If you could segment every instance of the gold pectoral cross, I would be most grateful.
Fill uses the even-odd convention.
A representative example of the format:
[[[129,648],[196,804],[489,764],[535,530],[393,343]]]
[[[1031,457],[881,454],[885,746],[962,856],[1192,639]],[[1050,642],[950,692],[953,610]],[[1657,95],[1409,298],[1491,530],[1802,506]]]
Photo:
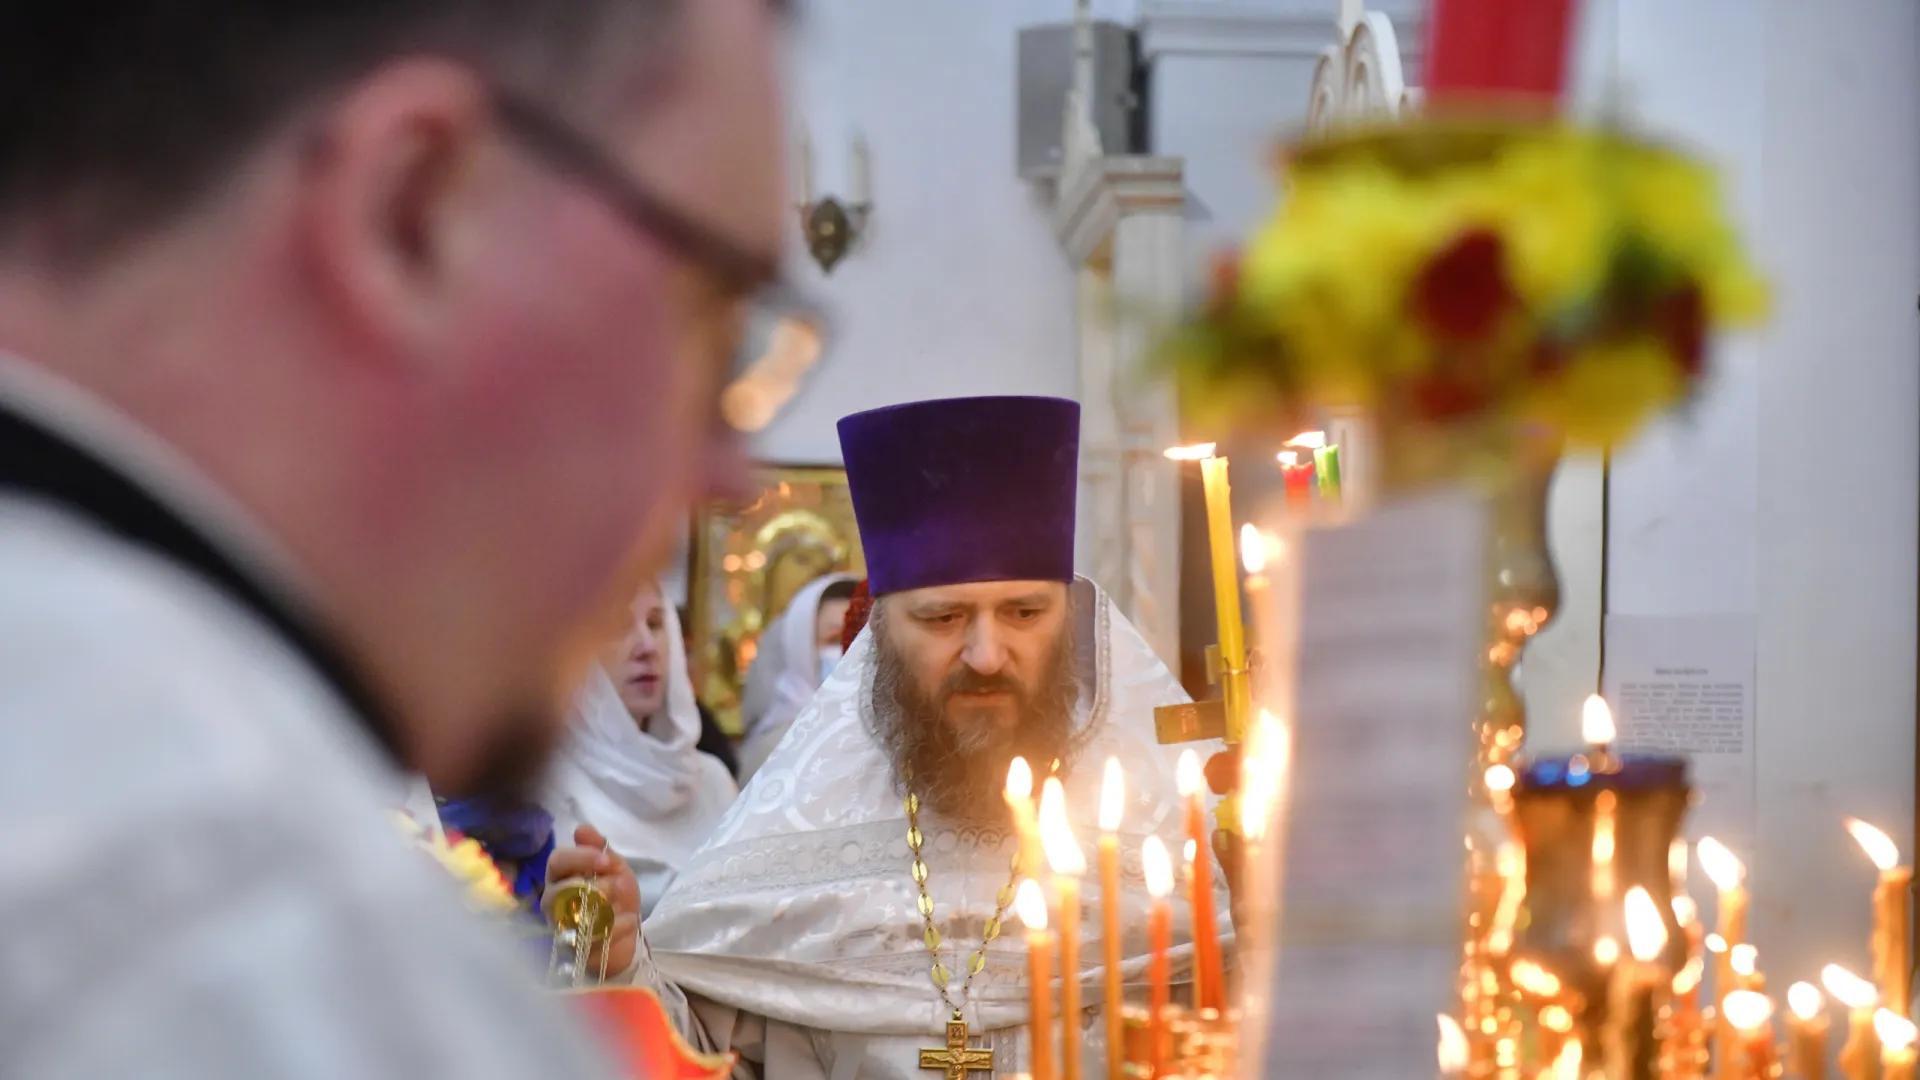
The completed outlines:
[[[957,1010],[946,1026],[946,1049],[922,1048],[919,1055],[919,1067],[924,1070],[944,1070],[946,1080],[967,1080],[967,1074],[972,1071],[991,1071],[993,1067],[993,1052],[988,1049],[968,1049],[969,1032],[967,1023]]]

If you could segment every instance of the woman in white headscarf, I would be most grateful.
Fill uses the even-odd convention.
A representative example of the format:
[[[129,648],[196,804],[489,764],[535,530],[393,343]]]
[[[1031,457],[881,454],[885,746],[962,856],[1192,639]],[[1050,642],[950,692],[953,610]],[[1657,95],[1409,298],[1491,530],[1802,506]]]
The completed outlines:
[[[569,730],[549,778],[546,802],[561,837],[570,839],[578,825],[590,825],[605,837],[609,847],[632,867],[639,881],[643,916],[668,887],[686,859],[699,849],[738,793],[725,765],[697,748],[701,726],[675,611],[663,602],[658,585],[649,582],[634,599],[632,628],[614,651],[592,667],[586,684],[576,696]]]
[[[745,736],[739,756],[739,781],[743,787],[768,757],[841,656],[841,628],[858,579],[852,574],[828,574],[803,586],[759,639],[759,649],[750,667],[742,703],[742,717]]]

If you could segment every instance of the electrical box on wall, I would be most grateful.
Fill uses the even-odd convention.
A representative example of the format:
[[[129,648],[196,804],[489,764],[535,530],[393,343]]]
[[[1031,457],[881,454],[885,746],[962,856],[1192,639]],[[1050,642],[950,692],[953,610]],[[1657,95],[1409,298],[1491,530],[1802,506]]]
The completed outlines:
[[[1029,180],[1049,180],[1057,177],[1062,163],[1065,104],[1074,77],[1075,27],[1070,22],[1022,28],[1018,33],[1017,137],[1016,160],[1019,177]],[[1148,152],[1147,111],[1147,68],[1141,61],[1137,35],[1131,28],[1114,22],[1093,22],[1093,87],[1090,111],[1106,154],[1132,154]]]

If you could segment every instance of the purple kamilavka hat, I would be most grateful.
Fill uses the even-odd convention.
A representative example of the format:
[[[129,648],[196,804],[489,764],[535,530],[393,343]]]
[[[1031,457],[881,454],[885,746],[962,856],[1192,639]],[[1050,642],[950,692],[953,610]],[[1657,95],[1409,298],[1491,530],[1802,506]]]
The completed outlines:
[[[932,400],[887,407],[846,416],[838,422],[838,430],[873,596],[931,586],[998,580],[1072,580],[1080,415],[1077,402],[1049,397],[1005,396]]]

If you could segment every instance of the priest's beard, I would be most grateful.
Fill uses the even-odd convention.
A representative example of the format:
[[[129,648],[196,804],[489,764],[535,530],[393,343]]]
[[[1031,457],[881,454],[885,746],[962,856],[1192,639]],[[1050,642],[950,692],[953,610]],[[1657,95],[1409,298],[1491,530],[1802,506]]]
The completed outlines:
[[[1015,756],[1024,757],[1042,778],[1055,760],[1066,760],[1079,688],[1071,619],[1067,620],[1035,686],[1027,686],[1011,674],[982,675],[962,665],[933,688],[919,686],[887,630],[883,605],[876,605],[870,618],[875,651],[871,704],[877,736],[890,755],[897,782],[914,790],[923,804],[949,819],[1003,821],[1006,813],[1003,795],[1009,765]],[[953,715],[952,695],[958,692],[1006,692],[1016,700],[1011,723]]]
[[[555,717],[552,706],[529,705],[502,713],[488,730],[474,777],[459,790],[444,793],[461,798],[483,798],[502,804],[515,804],[532,800],[563,733],[565,723]]]

